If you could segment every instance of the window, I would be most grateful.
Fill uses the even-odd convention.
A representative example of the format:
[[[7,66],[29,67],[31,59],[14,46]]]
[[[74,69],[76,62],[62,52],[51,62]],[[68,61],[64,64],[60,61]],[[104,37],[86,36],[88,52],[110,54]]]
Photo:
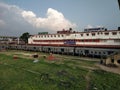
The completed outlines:
[[[92,36],[95,36],[95,33],[92,33]]]
[[[103,54],[106,54],[104,51]]]
[[[108,35],[109,35],[109,32],[106,32],[103,34]]]
[[[117,61],[120,65],[120,60],[118,60]]]
[[[83,42],[84,42],[84,40],[80,40]]]
[[[116,40],[113,41],[115,42],[120,42],[119,38],[118,40],[117,38]]]
[[[101,33],[97,32],[98,35]]]
[[[80,35],[83,36],[83,34]]]
[[[56,35],[53,36],[56,37]]]
[[[60,35],[63,37],[64,37],[64,35]]]
[[[87,38],[86,40],[83,41],[88,42]]]
[[[112,57],[111,62],[114,63],[114,59]]]
[[[89,36],[89,33],[85,34],[88,36]]]
[[[113,35],[116,35],[118,33],[116,32],[112,32]]]

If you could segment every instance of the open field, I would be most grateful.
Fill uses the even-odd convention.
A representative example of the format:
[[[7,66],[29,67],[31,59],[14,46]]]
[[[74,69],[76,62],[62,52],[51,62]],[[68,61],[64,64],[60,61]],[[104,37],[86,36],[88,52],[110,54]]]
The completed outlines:
[[[2,51],[4,52],[0,52],[0,90],[120,90],[120,75],[109,72],[104,71],[100,69],[100,68],[96,66],[96,63],[99,63],[99,60],[95,59],[83,58],[71,56],[59,55],[53,55],[55,60],[48,60],[48,58],[49,54],[41,53],[37,52],[37,54],[39,54],[38,62],[34,62],[34,58],[31,56],[36,52],[18,51]],[[13,55],[16,55],[17,59],[14,59]]]

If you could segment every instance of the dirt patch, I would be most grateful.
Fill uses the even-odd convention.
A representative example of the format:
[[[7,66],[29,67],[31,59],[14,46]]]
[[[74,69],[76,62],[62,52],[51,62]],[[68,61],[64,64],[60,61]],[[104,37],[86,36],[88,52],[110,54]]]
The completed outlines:
[[[67,76],[68,74],[68,72],[64,70],[61,70],[57,72],[57,75],[60,76]]]
[[[85,78],[86,78],[86,82],[87,82],[86,86],[86,90],[89,90],[90,86],[90,75],[92,71],[93,70],[89,70]]]
[[[104,65],[98,64],[96,64],[96,66],[103,70],[114,73],[120,74],[120,67],[116,67],[118,68],[114,67],[108,67]]]

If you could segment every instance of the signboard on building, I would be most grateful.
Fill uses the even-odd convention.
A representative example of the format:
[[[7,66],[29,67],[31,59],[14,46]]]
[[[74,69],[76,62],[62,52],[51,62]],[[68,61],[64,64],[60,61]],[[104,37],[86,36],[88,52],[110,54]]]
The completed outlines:
[[[65,43],[63,44],[70,45],[75,45],[77,43],[73,40],[67,40],[63,42]]]

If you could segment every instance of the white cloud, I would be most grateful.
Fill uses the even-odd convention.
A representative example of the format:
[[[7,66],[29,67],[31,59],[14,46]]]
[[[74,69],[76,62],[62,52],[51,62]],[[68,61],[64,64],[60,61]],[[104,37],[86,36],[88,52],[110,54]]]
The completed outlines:
[[[36,15],[31,11],[23,11],[22,14],[23,17],[32,18],[36,17]]]
[[[76,25],[72,23],[66,19],[65,19],[64,15],[60,12],[58,12],[58,11],[51,8],[50,7],[47,11],[46,18],[36,17],[36,15],[31,11],[24,11],[23,10],[22,15],[25,19],[26,20],[31,24],[36,27],[39,28],[45,28],[53,30],[60,30],[64,28],[67,29],[71,27],[76,27]]]
[[[99,25],[95,26],[98,28],[103,27],[105,26]]]
[[[0,3],[0,25],[1,23],[0,28],[0,35],[9,35],[16,36],[14,35],[18,36],[27,31],[29,32],[29,30],[33,30],[29,28],[32,28],[24,19],[21,14],[21,13],[23,10],[18,7],[14,5],[10,5],[2,3]]]
[[[84,28],[96,28],[105,27],[100,25],[94,26],[93,26],[89,24],[90,25],[88,25]]]
[[[5,22],[2,20],[0,20],[0,27],[4,27],[5,26]]]
[[[93,28],[93,26],[92,25],[89,25],[85,26],[85,28]]]
[[[63,28],[67,29],[71,27],[76,27],[76,25],[75,24],[70,22],[70,21],[66,19],[62,13],[57,11],[57,10],[50,8],[47,10],[46,17],[42,18],[43,17],[37,17],[37,15],[31,11],[24,10],[18,7],[19,6],[4,4],[6,3],[0,3],[0,24],[3,25],[1,26],[6,25],[3,27],[0,26],[0,34],[3,35],[3,34],[10,35],[18,35],[18,36],[25,32],[29,32],[29,33],[33,34],[44,31],[45,30],[49,32],[60,30],[64,29]]]

